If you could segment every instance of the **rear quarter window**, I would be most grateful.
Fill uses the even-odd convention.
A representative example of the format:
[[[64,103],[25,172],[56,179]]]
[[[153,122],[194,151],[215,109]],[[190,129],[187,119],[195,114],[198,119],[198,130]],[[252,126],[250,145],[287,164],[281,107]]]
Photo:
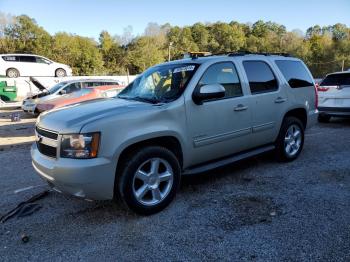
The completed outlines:
[[[14,62],[19,61],[18,57],[16,56],[2,56],[2,59],[5,61],[10,62]]]
[[[282,60],[276,60],[275,62],[277,66],[281,72],[291,88],[299,88],[313,86],[313,81],[312,77],[308,72],[305,67],[300,61]]]

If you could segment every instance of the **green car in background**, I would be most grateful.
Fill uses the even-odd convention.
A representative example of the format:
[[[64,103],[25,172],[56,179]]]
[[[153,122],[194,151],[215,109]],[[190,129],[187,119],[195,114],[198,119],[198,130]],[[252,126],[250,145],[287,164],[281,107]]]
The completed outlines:
[[[0,81],[0,99],[3,101],[15,101],[15,100],[17,97],[17,90],[16,86],[7,86],[7,82],[5,81]]]

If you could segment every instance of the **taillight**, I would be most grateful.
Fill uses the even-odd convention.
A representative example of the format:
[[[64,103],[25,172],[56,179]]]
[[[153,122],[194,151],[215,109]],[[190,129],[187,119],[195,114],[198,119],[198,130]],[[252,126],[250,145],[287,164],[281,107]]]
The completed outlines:
[[[315,107],[317,110],[318,106],[318,90],[319,86],[318,88],[316,84],[314,89],[315,93]]]
[[[329,88],[328,87],[324,87],[318,86],[317,89],[317,91],[321,92],[325,92],[329,90]]]

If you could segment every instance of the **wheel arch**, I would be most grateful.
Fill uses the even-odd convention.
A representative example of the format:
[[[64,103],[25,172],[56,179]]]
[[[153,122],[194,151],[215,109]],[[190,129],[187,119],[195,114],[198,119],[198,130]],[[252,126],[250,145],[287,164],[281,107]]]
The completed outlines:
[[[55,70],[55,76],[57,76],[57,71],[60,70],[64,70],[64,73],[65,71],[67,75],[67,70],[61,67],[57,67]]]
[[[304,129],[307,127],[307,112],[305,108],[295,108],[290,110],[284,115],[284,116],[283,120],[287,118],[288,117],[295,117],[299,119],[302,122]]]
[[[10,68],[7,68],[5,72],[6,72],[6,76],[8,76],[8,71],[12,69],[16,70],[18,73],[18,77],[22,76],[21,75],[20,72],[17,68],[13,67],[8,67]]]
[[[171,151],[178,158],[181,169],[183,168],[183,148],[180,141],[176,136],[170,135],[163,135],[165,136],[160,136],[137,141],[133,143],[129,144],[122,149],[119,155],[116,160],[117,162],[115,173],[114,184],[114,196],[116,196],[117,190],[116,191],[118,178],[120,174],[121,169],[124,162],[127,157],[138,149],[149,146],[159,146],[164,147]]]

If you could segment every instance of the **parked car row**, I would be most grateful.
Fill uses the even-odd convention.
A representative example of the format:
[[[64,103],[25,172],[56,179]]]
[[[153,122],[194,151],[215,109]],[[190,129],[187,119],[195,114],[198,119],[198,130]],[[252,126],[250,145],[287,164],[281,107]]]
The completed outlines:
[[[73,80],[61,82],[49,89],[44,89],[38,94],[28,97],[23,100],[22,107],[23,111],[35,115],[47,110],[70,104],[103,97],[111,97],[123,89],[124,86],[118,81],[113,80],[95,79],[88,79],[84,80]]]

